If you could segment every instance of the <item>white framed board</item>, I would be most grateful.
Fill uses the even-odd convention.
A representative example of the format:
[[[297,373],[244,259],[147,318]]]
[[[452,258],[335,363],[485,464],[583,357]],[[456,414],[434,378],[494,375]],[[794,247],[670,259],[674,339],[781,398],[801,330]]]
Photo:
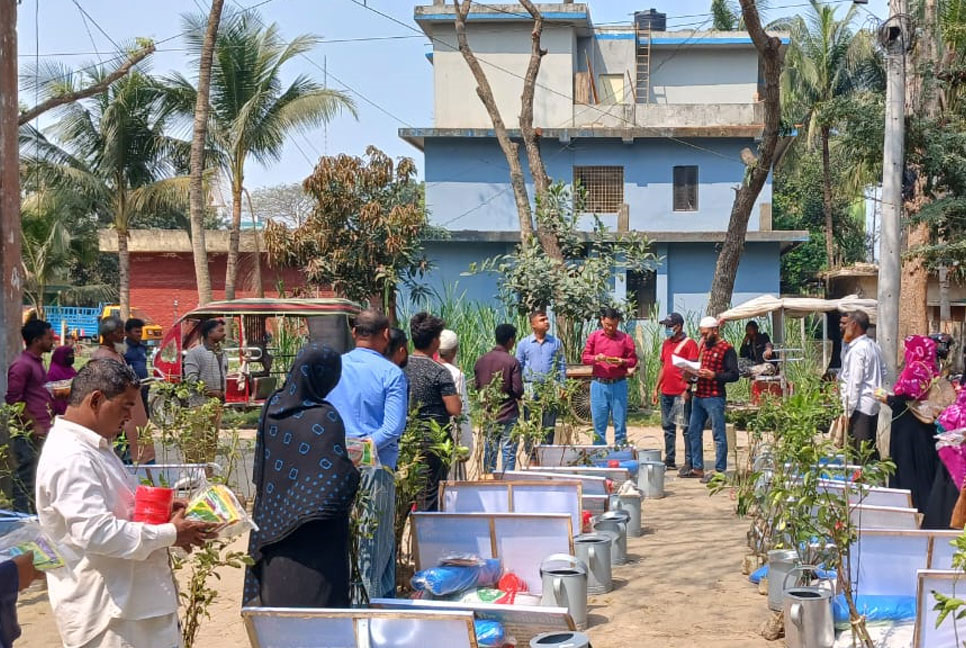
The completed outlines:
[[[441,560],[454,554],[472,554],[484,558],[499,558],[505,570],[511,571],[525,581],[530,592],[540,594],[543,588],[538,568],[545,557],[557,553],[574,555],[573,530],[570,515],[564,514],[416,512],[411,515],[416,571],[438,565]]]
[[[564,513],[571,516],[573,529],[581,528],[582,486],[580,482],[564,480],[509,481],[503,480],[483,480],[479,481],[445,481],[440,483],[440,499],[441,511],[447,512],[530,513]]]
[[[920,570],[917,575],[917,610],[913,645],[917,648],[962,648],[962,635],[966,634],[966,620],[955,621],[955,613],[951,614],[937,627],[938,611],[933,609],[936,603],[933,592],[937,592],[951,597],[963,598],[966,593],[966,574],[960,571],[944,570]]]
[[[449,648],[478,648],[475,635],[473,613],[468,611],[437,610],[318,609],[310,608],[242,608],[242,615],[252,648],[404,648],[439,645]]]
[[[958,531],[861,529],[851,549],[851,561],[852,581],[862,593],[870,595],[915,596],[917,588],[917,571],[927,569],[944,569],[951,566],[952,547],[948,544],[962,533]],[[889,565],[887,570],[882,565]]]

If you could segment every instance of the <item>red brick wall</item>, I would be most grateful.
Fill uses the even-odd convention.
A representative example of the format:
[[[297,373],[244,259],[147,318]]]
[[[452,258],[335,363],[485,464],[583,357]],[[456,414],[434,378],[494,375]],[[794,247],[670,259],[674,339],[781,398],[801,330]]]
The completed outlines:
[[[197,292],[192,254],[188,253],[131,253],[131,305],[142,310],[151,320],[167,329],[179,317],[197,306]],[[286,296],[293,296],[293,292],[305,288],[300,271],[292,269],[272,270],[263,261],[262,268],[262,277],[266,297],[277,297],[280,280]],[[224,299],[226,254],[208,254],[208,260],[212,286],[212,296],[214,300]],[[244,254],[240,262],[237,298],[256,297],[251,275],[253,267],[251,254]],[[304,296],[331,296],[328,291]]]

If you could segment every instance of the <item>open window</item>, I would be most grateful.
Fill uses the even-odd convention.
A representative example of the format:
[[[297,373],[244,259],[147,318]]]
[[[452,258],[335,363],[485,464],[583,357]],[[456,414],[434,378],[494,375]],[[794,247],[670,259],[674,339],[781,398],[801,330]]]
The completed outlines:
[[[698,166],[675,166],[673,169],[673,211],[698,211]]]

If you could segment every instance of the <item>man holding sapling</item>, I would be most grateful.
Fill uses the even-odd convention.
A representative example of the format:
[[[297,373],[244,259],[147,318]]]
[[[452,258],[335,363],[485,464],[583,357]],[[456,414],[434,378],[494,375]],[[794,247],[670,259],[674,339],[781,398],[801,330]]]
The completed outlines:
[[[189,549],[213,538],[215,524],[188,520],[182,503],[177,503],[170,522],[158,525],[133,522],[135,482],[111,446],[140,399],[140,382],[131,368],[112,359],[91,360],[74,378],[67,412],[56,419],[40,457],[37,478],[37,510],[42,529],[60,550],[67,565],[47,572],[49,597],[63,645],[67,648],[118,648],[128,646],[143,648],[177,648],[182,644],[177,614],[178,597],[167,549],[173,546]]]

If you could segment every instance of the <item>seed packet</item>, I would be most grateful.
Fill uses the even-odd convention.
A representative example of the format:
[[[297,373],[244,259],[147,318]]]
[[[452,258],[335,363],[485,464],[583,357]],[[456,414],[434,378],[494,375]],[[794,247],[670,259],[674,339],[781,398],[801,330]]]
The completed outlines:
[[[0,559],[8,559],[33,551],[33,566],[40,571],[56,570],[65,566],[65,562],[55,543],[43,532],[38,524],[32,520],[26,520],[23,524],[0,538]]]
[[[356,467],[379,467],[381,464],[372,438],[346,438],[346,445],[349,457],[353,462]]]
[[[224,539],[234,537],[248,530],[257,528],[253,522],[230,489],[222,484],[210,485],[193,498],[189,503],[185,514],[185,518],[206,522],[213,522],[219,525],[216,530],[219,537]]]

